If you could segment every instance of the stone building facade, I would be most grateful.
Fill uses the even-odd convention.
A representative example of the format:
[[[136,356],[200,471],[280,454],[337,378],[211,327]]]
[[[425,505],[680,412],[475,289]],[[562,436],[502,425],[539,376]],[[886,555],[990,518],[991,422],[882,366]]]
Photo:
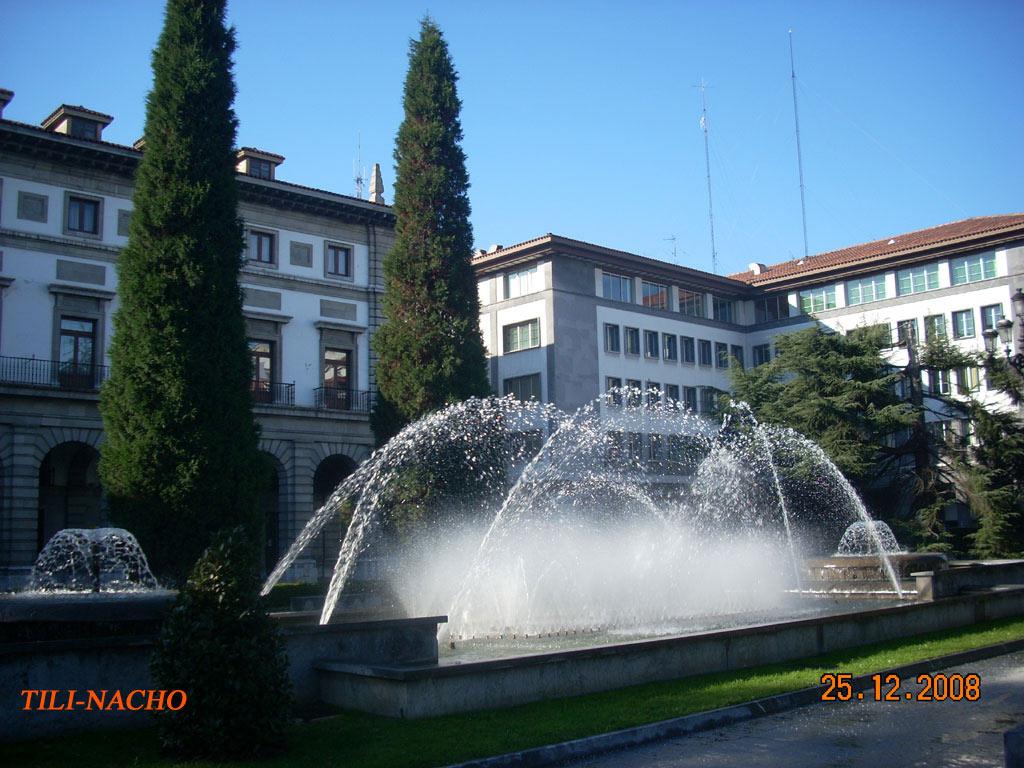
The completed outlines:
[[[22,582],[43,543],[60,527],[91,527],[105,522],[104,502],[96,467],[104,432],[98,410],[99,389],[108,372],[112,316],[118,309],[117,260],[127,240],[134,174],[145,145],[141,140],[133,148],[103,141],[102,131],[113,118],[81,107],[63,105],[37,126],[0,117],[0,588]],[[376,387],[371,339],[381,319],[382,261],[394,240],[394,216],[377,190],[373,202],[281,181],[276,172],[284,157],[250,147],[238,152],[240,211],[248,244],[240,276],[253,370],[254,413],[261,430],[260,446],[276,480],[261,501],[267,524],[267,564],[272,564],[320,503],[373,449],[368,417]],[[310,579],[333,564],[340,532],[336,525],[308,550],[295,575]]]

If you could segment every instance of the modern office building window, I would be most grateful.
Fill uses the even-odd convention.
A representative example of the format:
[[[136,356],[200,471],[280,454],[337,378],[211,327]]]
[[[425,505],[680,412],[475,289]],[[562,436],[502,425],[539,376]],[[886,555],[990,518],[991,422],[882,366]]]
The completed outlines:
[[[69,195],[67,199],[66,230],[70,233],[96,235],[100,235],[100,215],[101,207],[100,200]]]
[[[540,340],[539,319],[533,319],[527,321],[503,326],[504,353],[510,353],[540,347]]]
[[[768,322],[780,319],[790,317],[790,307],[787,294],[779,294],[760,298],[755,300],[754,304],[755,312],[755,322],[760,323]]]
[[[767,344],[755,345],[752,348],[752,362],[755,367],[765,364],[771,361],[771,345],[766,343]]]
[[[950,260],[950,269],[951,285],[956,286],[996,277],[996,261],[994,252],[990,252]]]
[[[900,270],[897,275],[898,294],[902,296],[937,289],[939,285],[938,263]]]
[[[642,302],[644,306],[663,310],[668,309],[669,303],[669,294],[668,287],[665,285],[644,281],[642,281]]]
[[[699,365],[709,367],[713,365],[712,343],[709,340],[699,339]]]
[[[273,233],[256,230],[249,231],[249,260],[262,264],[271,265],[276,264],[276,238]]]
[[[847,304],[851,306],[878,301],[886,298],[885,279],[884,275],[876,275],[846,282]]]
[[[713,387],[700,387],[700,400],[701,398],[700,409],[701,413],[708,415],[713,415],[717,413],[718,407],[717,399],[718,391]]]
[[[995,329],[996,325],[999,320],[1003,319],[1003,312],[1001,304],[994,304],[981,307],[981,321],[982,331]]]
[[[506,276],[506,298],[511,299],[541,291],[539,266],[535,265],[527,268],[508,273]]]
[[[745,368],[744,349],[741,345],[731,345],[731,356],[737,363],[740,368]]]
[[[713,318],[722,322],[734,323],[734,300],[713,296],[712,297]]]
[[[606,383],[605,390],[608,395],[606,401],[608,405],[620,406],[622,403],[622,379],[617,377],[606,377]]]
[[[648,381],[645,390],[645,402],[648,407],[654,407],[660,404],[662,395],[661,384],[656,381]]]
[[[645,357],[649,359],[656,359],[660,357],[659,340],[659,336],[658,332],[644,330],[645,353]]]
[[[674,362],[678,362],[678,337],[674,334],[666,333],[662,335],[663,345],[662,354],[665,361]]]
[[[698,409],[698,402],[697,387],[685,386],[683,388],[683,400],[685,407],[691,411],[696,412]]]
[[[809,289],[799,292],[801,310],[805,314],[809,314],[837,308],[835,285],[829,285]]]
[[[605,332],[604,337],[605,342],[604,347],[606,352],[617,353],[621,352],[620,333],[620,326],[615,324],[611,324],[605,323],[604,328]]]
[[[624,332],[624,340],[625,354],[630,355],[640,355],[640,332],[638,328],[625,327]]]
[[[508,378],[504,379],[503,386],[503,394],[507,396],[510,395],[515,399],[522,402],[533,401],[539,401],[541,398],[541,380],[539,372],[527,375]]]
[[[352,250],[350,246],[330,243],[327,243],[325,247],[325,272],[327,276],[338,277],[352,277]]]
[[[929,315],[924,318],[925,340],[927,342],[938,341],[947,337],[945,319],[945,315]]]
[[[693,337],[683,336],[681,338],[681,356],[682,362],[690,364],[695,363],[695,340]]]
[[[916,344],[918,339],[917,319],[908,319],[897,322],[897,337],[898,343],[903,343]]]
[[[688,289],[679,288],[679,312],[683,315],[697,317],[706,317],[706,302],[704,293],[692,291]]]
[[[640,380],[630,379],[626,379],[626,392],[627,405],[632,406],[639,406],[641,402],[642,390],[642,383]]]
[[[668,404],[674,407],[677,405],[680,398],[680,389],[679,385],[671,384],[665,384],[665,393],[667,404]]]
[[[607,299],[629,303],[635,303],[634,286],[634,282],[632,278],[610,273],[603,273],[603,297]]]
[[[975,330],[974,315],[972,309],[955,311],[952,313],[953,329],[954,338],[958,339],[975,337]]]
[[[729,364],[729,345],[722,342],[715,342],[715,362],[717,368],[728,368]]]

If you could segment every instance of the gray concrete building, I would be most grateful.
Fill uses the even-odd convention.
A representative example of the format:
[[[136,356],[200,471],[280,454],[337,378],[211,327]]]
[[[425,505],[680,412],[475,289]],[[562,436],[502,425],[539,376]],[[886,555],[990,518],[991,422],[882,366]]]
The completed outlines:
[[[5,90],[0,107],[0,588],[21,583],[47,537],[63,527],[92,527],[105,521],[103,494],[96,472],[103,431],[97,407],[100,387],[108,372],[112,316],[118,309],[117,257],[127,241],[134,173],[144,148],[144,140],[131,147],[105,142],[101,135],[113,117],[78,106],[62,105],[37,126],[2,118],[2,108],[14,95]],[[240,276],[253,370],[252,388],[264,459],[273,467],[275,482],[261,501],[267,525],[267,564],[274,562],[318,505],[372,449],[369,413],[376,387],[371,339],[381,320],[382,260],[394,241],[394,216],[377,188],[371,202],[277,179],[283,157],[253,147],[238,151],[239,190],[247,247]],[[336,526],[308,550],[295,575],[309,579],[333,565],[339,534]]]

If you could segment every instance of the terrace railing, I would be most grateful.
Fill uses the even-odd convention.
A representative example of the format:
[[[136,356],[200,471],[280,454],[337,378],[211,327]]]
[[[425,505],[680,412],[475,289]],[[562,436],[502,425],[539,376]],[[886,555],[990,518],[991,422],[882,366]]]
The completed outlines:
[[[316,407],[320,409],[346,411],[362,413],[369,413],[373,405],[373,392],[334,387],[321,387],[314,390],[315,402]]]
[[[91,392],[97,392],[102,384],[109,376],[109,366],[71,361],[56,361],[31,358],[0,356],[0,384],[14,385],[40,389]]]

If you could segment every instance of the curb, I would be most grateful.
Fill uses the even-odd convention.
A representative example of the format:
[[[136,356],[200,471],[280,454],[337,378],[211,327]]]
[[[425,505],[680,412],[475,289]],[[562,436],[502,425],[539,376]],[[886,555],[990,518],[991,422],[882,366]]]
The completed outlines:
[[[445,768],[539,768],[612,751],[634,747],[659,740],[704,731],[819,702],[826,685],[818,685],[740,704],[578,739],[449,765]],[[1024,638],[968,650],[857,676],[851,680],[853,691],[869,690],[873,685],[872,675],[897,674],[901,679],[1024,650]]]

